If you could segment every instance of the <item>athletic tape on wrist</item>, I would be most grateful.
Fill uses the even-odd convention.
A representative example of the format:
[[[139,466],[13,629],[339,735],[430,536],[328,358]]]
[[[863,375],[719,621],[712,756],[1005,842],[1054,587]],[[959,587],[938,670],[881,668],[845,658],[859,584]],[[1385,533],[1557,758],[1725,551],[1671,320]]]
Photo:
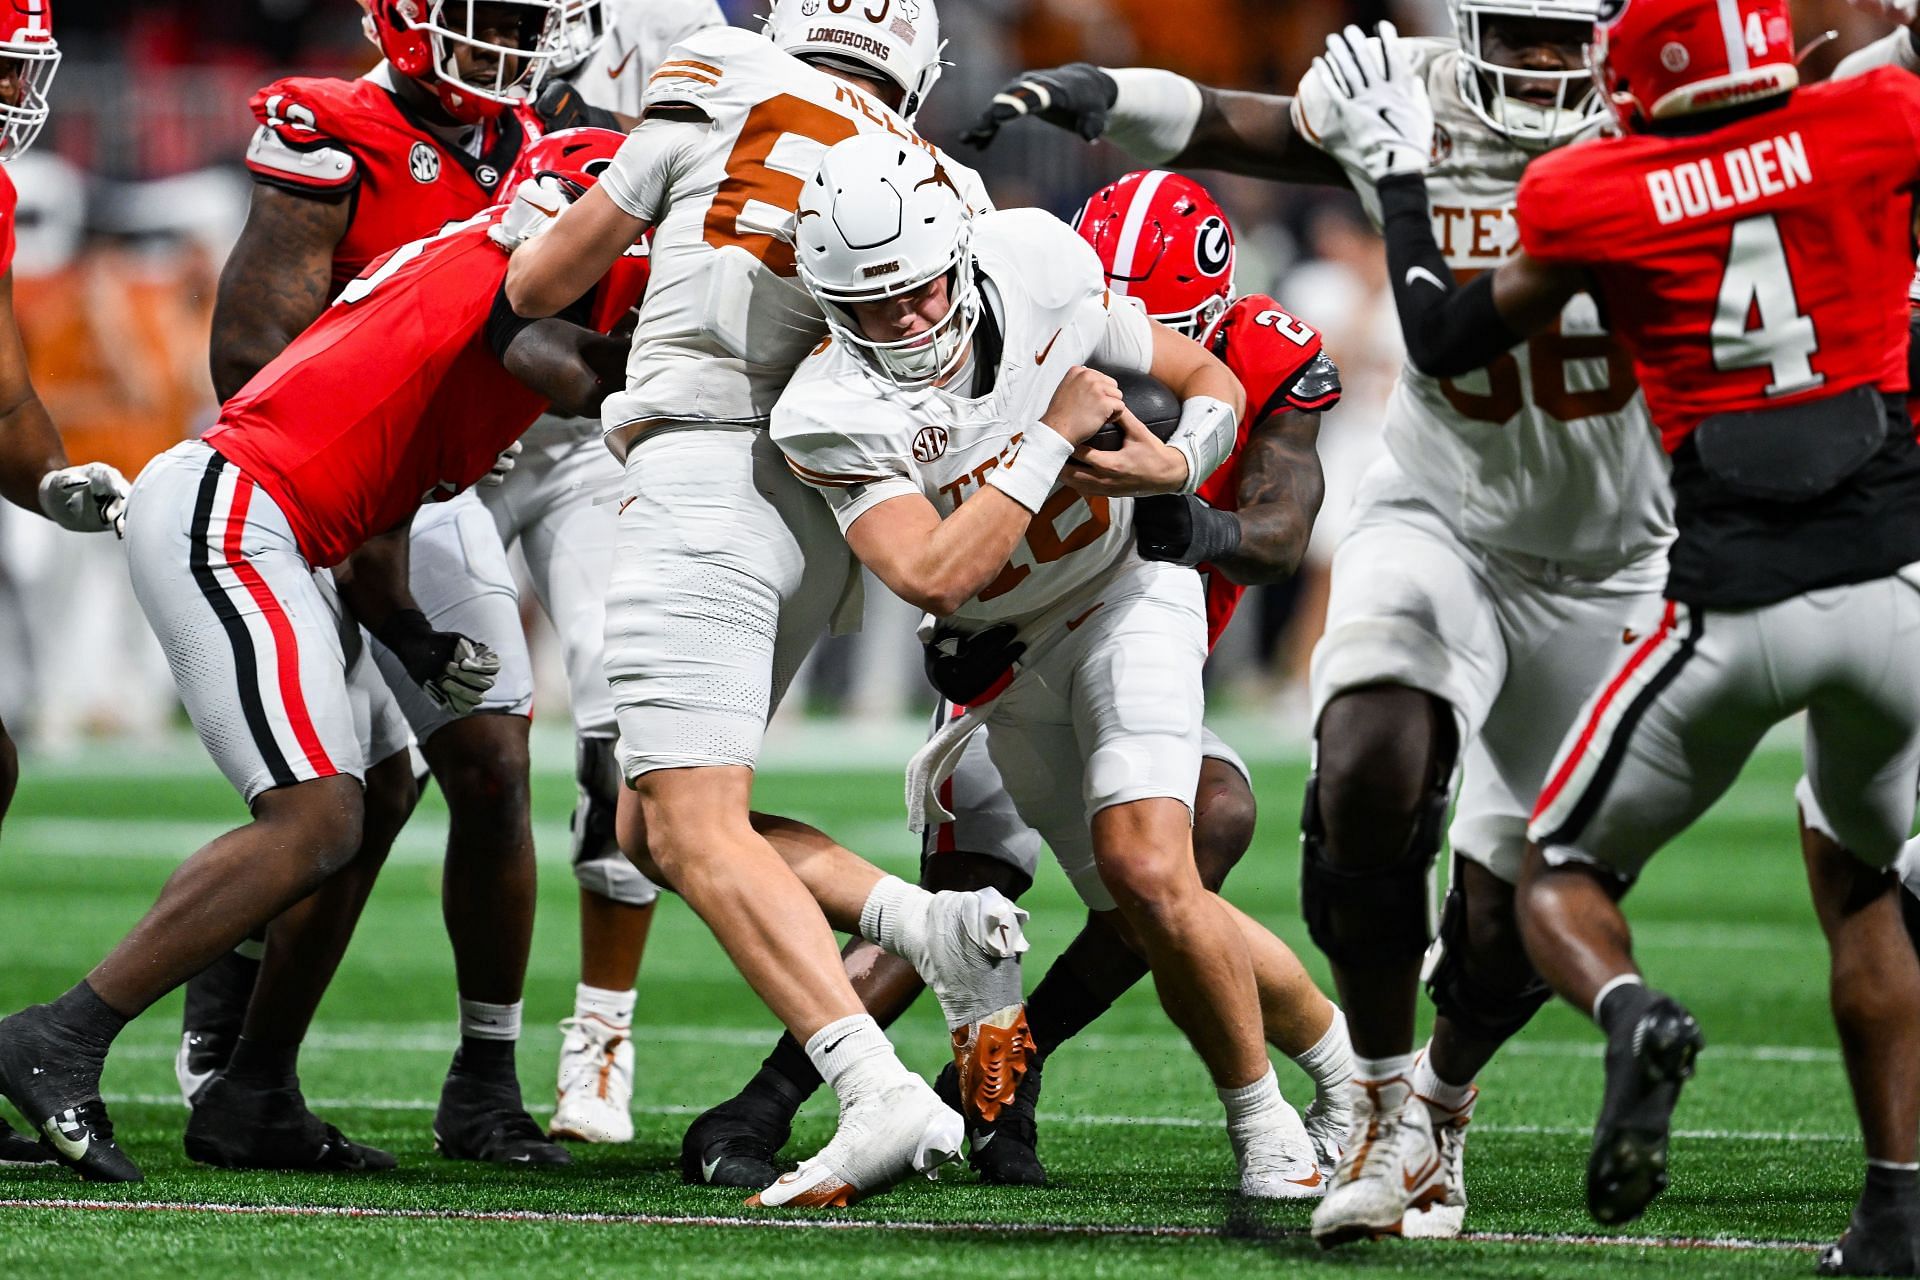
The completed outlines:
[[[1180,492],[1193,494],[1231,454],[1238,435],[1237,417],[1232,407],[1212,397],[1197,396],[1184,401],[1180,421],[1168,443],[1181,452],[1188,460],[1188,473]]]
[[[1064,437],[1043,422],[1036,422],[1026,433],[1021,449],[1012,464],[999,466],[987,476],[985,483],[1000,489],[1027,510],[1037,513],[1056,486],[1061,469],[1072,453],[1074,446]]]

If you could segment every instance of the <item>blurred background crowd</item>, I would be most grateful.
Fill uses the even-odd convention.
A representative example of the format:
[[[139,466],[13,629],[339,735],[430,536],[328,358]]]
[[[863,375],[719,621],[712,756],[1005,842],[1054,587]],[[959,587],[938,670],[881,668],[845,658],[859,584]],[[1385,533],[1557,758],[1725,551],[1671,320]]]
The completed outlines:
[[[357,75],[375,62],[352,0],[68,0],[57,12],[64,62],[52,90],[53,119],[33,152],[9,168],[21,193],[14,294],[36,384],[75,458],[103,459],[133,477],[151,456],[211,425],[216,412],[205,360],[215,279],[246,212],[250,184],[239,163],[254,123],[246,104],[253,89],[281,74]],[[1269,291],[1323,332],[1346,377],[1347,397],[1322,428],[1329,491],[1307,568],[1291,583],[1257,592],[1216,654],[1209,676],[1215,703],[1272,718],[1276,733],[1304,741],[1305,666],[1319,627],[1331,560],[1359,474],[1378,452],[1380,416],[1401,354],[1380,244],[1347,196],[1203,174],[1239,230],[1241,291]],[[1165,66],[1222,86],[1290,91],[1333,26],[1391,17],[1407,33],[1448,32],[1446,0],[939,0],[952,66],[919,120],[924,133],[947,147],[1013,70],[1074,60]],[[163,661],[131,597],[120,548],[110,539],[78,538],[6,506],[0,517],[0,682],[0,717],[27,743],[60,750],[102,737],[157,736],[180,722]],[[796,713],[892,719],[929,706],[907,608],[874,590],[866,633],[824,645],[794,701]],[[1068,216],[1092,190],[1130,167],[1118,153],[1036,125],[1009,130],[986,156],[955,152],[981,168],[1002,205],[1035,204]],[[1841,36],[1809,56],[1812,79],[1880,30],[1841,0],[1797,0],[1796,20],[1803,43],[1832,28]],[[566,687],[544,636],[542,711],[559,713]],[[721,0],[732,22],[752,23],[763,0]]]

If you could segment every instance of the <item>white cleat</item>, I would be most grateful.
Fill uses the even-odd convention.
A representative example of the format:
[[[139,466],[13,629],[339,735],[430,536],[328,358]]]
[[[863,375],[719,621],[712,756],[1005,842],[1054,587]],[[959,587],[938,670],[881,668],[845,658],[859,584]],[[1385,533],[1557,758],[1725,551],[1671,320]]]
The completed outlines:
[[[1443,1165],[1426,1107],[1418,1102],[1404,1076],[1381,1081],[1355,1081],[1354,1126],[1325,1199],[1313,1214],[1311,1231],[1324,1248],[1355,1240],[1401,1235],[1408,1211],[1425,1208],[1444,1197]]]
[[[990,1122],[1013,1100],[1033,1046],[1024,1015],[1020,957],[1029,947],[1022,928],[1029,914],[995,889],[934,893],[927,924],[927,953],[922,975],[938,996],[948,1023],[965,1110]]]
[[[1331,1181],[1353,1126],[1353,1110],[1348,1091],[1343,1087],[1331,1095],[1319,1095],[1303,1114],[1304,1125],[1313,1143],[1316,1160],[1324,1176]]]
[[[1448,1239],[1457,1237],[1462,1232],[1467,1202],[1464,1175],[1464,1153],[1466,1134],[1478,1096],[1476,1087],[1457,1110],[1447,1110],[1421,1095],[1419,1100],[1428,1112],[1443,1164],[1444,1198],[1425,1210],[1409,1210],[1403,1221],[1402,1235],[1409,1238]]]
[[[1235,1138],[1229,1130],[1240,1172],[1240,1192],[1246,1197],[1270,1200],[1295,1200],[1318,1199],[1326,1194],[1328,1181],[1319,1164],[1314,1141],[1297,1112],[1283,1100],[1275,1123],[1267,1131],[1244,1140]]]
[[[631,1112],[633,1088],[634,1052],[628,1027],[615,1026],[594,1015],[564,1019],[559,1025],[565,1034],[559,1063],[556,1109],[548,1126],[548,1137],[592,1143],[624,1143],[633,1140],[635,1130]]]
[[[844,1110],[835,1137],[818,1153],[745,1202],[750,1207],[840,1208],[885,1191],[916,1172],[934,1178],[940,1166],[958,1159],[965,1135],[961,1116],[943,1103],[924,1080],[913,1076]]]

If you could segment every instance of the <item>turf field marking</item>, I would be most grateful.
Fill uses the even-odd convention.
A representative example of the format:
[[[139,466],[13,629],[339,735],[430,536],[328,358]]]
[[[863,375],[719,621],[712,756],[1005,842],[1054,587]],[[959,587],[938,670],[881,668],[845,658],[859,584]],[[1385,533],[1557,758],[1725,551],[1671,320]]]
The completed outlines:
[[[238,1216],[527,1223],[592,1224],[800,1230],[907,1232],[925,1234],[1180,1238],[1231,1237],[1245,1233],[1231,1226],[1222,1228],[1186,1225],[947,1222],[751,1217],[740,1215],[629,1214],[533,1210],[462,1210],[282,1204],[247,1205],[210,1202],[115,1201],[16,1198],[0,1200],[0,1209],[146,1213],[159,1212]],[[1615,1236],[1581,1233],[1522,1233],[1466,1232],[1460,1239],[1469,1243],[1744,1252],[1766,1251],[1807,1252],[1823,1247],[1813,1242],[1722,1237]],[[1254,1228],[1260,1236],[1298,1238],[1308,1234],[1303,1228]]]

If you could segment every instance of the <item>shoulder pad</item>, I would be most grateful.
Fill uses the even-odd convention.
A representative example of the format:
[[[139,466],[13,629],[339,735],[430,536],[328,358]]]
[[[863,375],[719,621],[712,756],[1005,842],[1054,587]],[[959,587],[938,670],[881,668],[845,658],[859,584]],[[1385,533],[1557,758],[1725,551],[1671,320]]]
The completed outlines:
[[[1280,411],[1324,412],[1338,402],[1341,392],[1337,369],[1325,354],[1321,334],[1267,295],[1249,295],[1238,300],[1216,324],[1203,343],[1226,363],[1243,385],[1250,408],[1249,419],[1256,423]]]
[[[1098,297],[1105,289],[1105,275],[1093,248],[1066,224],[1043,209],[1019,208],[989,213],[976,224],[975,249],[991,273],[995,268],[1016,273],[1033,305],[1043,310],[1063,309],[1088,296]]]
[[[643,96],[642,109],[668,105],[692,106],[710,114],[709,103],[733,67],[735,75],[741,74],[741,64],[749,62],[754,56],[775,50],[763,37],[731,26],[703,29],[673,46],[650,77]]]
[[[726,19],[715,0],[608,0],[609,25],[619,27],[628,33],[628,44],[658,47],[663,44],[671,47],[709,28],[726,25]]]
[[[831,375],[831,350],[809,359],[815,376],[791,384],[771,413],[770,435],[786,456],[790,468],[798,478],[814,488],[845,490],[911,474],[906,433],[912,423],[882,397],[855,397],[839,392],[845,381]]]
[[[328,192],[346,191],[358,181],[358,166],[349,144],[353,117],[364,108],[359,100],[359,82],[297,76],[272,83],[254,94],[249,104],[260,124],[248,146],[245,163],[257,177],[299,188]]]

